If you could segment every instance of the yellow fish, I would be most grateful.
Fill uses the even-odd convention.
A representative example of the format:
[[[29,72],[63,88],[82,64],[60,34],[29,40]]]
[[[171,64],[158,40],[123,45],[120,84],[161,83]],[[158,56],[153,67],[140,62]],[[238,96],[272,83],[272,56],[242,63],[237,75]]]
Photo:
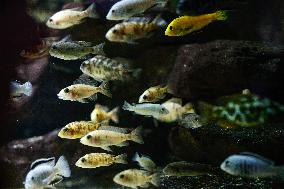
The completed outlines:
[[[155,117],[153,117],[162,122],[168,122],[168,123],[177,121],[182,118],[182,115],[189,113],[195,113],[195,112],[191,103],[188,103],[183,106],[182,105],[182,100],[178,98],[173,98],[167,101],[162,104],[169,112],[168,114],[161,114]]]
[[[151,87],[144,92],[139,98],[139,103],[150,102],[156,102],[164,98],[165,98],[166,94],[166,93],[170,93],[168,86],[164,86],[164,87],[160,85],[158,86]]]
[[[102,83],[99,87],[91,86],[93,85],[83,84],[75,84],[67,87],[61,90],[58,94],[58,98],[64,100],[77,101],[83,103],[88,103],[89,100],[91,100],[95,101],[97,98],[96,94],[99,93],[101,93],[109,97],[112,97],[111,93],[109,91],[108,87],[108,83]]]
[[[160,175],[156,173],[155,174],[151,174],[150,172],[143,170],[134,169],[130,169],[121,172],[116,175],[113,179],[114,182],[120,185],[129,187],[135,189],[137,189],[137,187],[146,188],[150,186],[150,182],[151,183],[157,187],[160,185]]]
[[[104,166],[108,166],[114,164],[114,163],[127,164],[127,154],[123,154],[116,156],[110,154],[102,153],[89,153],[91,154],[87,154],[79,159],[75,164],[77,167],[86,168],[95,168]]]
[[[95,130],[99,128],[101,126],[106,124],[106,122],[97,123],[92,121],[76,121],[68,124],[66,126],[62,128],[58,134],[59,137],[69,139],[76,139],[80,138],[84,136],[90,132]]]
[[[120,147],[129,145],[127,141],[130,140],[140,144],[144,143],[142,138],[141,135],[142,127],[139,127],[134,130],[130,133],[127,133],[127,129],[109,126],[101,128],[98,130],[93,131],[89,133],[85,136],[80,139],[80,142],[85,145],[95,147],[99,147],[107,151],[112,151],[109,146],[118,146]]]
[[[165,35],[168,36],[183,36],[199,30],[206,26],[212,22],[218,20],[226,20],[227,18],[226,12],[224,11],[217,11],[217,12],[209,14],[207,14],[196,16],[182,16],[173,20],[168,26],[165,32]]]
[[[111,120],[116,123],[119,123],[118,113],[119,111],[119,107],[116,107],[112,110],[108,112],[108,108],[99,104],[96,104],[94,109],[91,114],[91,120],[98,123],[104,121],[109,122],[109,120]]]

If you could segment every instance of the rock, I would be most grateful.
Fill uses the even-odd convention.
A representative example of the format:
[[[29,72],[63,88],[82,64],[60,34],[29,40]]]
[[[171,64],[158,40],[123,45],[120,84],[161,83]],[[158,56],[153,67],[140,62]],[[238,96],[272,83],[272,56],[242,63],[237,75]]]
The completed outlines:
[[[275,46],[258,42],[246,41],[216,40],[211,42],[200,44],[185,45],[180,47],[175,64],[169,78],[169,84],[175,95],[189,99],[216,98],[216,97],[230,94],[237,93],[247,88],[258,94],[274,98],[281,101],[284,93],[281,89],[283,85],[283,48],[280,46]]]
[[[224,159],[230,155],[236,153],[247,151],[256,153],[268,158],[276,162],[276,164],[283,165],[284,163],[283,158],[279,156],[279,150],[283,149],[284,141],[284,131],[283,127],[271,127],[268,125],[268,127],[228,129],[223,129],[213,125],[208,125],[194,130],[181,127],[174,127],[169,136],[169,142],[171,150],[175,156],[187,161],[199,162],[211,164],[219,166]]]

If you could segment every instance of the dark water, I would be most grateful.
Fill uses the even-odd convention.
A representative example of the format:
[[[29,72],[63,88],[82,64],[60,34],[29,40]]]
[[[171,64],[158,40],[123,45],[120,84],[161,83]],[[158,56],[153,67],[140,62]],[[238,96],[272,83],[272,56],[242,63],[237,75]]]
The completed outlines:
[[[12,78],[32,82],[34,86],[34,92],[31,98],[23,98],[9,110],[7,139],[1,149],[2,156],[1,163],[6,171],[7,182],[6,187],[20,187],[28,170],[29,164],[38,158],[65,155],[70,163],[72,171],[72,177],[63,181],[59,186],[65,188],[119,188],[112,180],[113,176],[117,173],[128,168],[139,168],[133,162],[126,166],[116,165],[110,167],[93,170],[81,169],[74,165],[78,158],[87,153],[95,152],[94,149],[79,144],[79,141],[67,141],[59,138],[54,134],[47,137],[47,134],[61,128],[72,121],[88,120],[96,102],[111,108],[122,106],[124,101],[131,102],[137,102],[140,95],[149,87],[170,82],[176,89],[176,95],[167,95],[166,100],[174,96],[183,98],[183,103],[206,99],[212,101],[214,96],[229,95],[231,91],[238,92],[241,87],[249,85],[251,90],[257,94],[283,103],[283,57],[281,53],[283,42],[284,3],[280,0],[267,1],[263,0],[239,1],[189,0],[184,9],[192,15],[197,15],[222,10],[228,10],[229,16],[228,21],[212,23],[199,32],[182,37],[172,38],[164,36],[164,29],[155,33],[151,39],[143,39],[136,45],[109,42],[105,38],[105,34],[116,22],[108,21],[102,18],[97,20],[89,19],[79,25],[63,30],[58,31],[46,28],[45,23],[48,17],[58,11],[70,1],[34,1],[28,2],[21,10],[31,21],[33,27],[29,27],[30,46],[33,46],[40,37],[57,36],[63,37],[70,34],[73,40],[82,40],[97,43],[106,42],[105,51],[106,55],[111,58],[120,56],[133,60],[133,67],[143,69],[141,77],[127,82],[111,82],[112,99],[99,95],[98,101],[85,104],[60,100],[56,94],[65,87],[70,85],[81,75],[80,66],[82,60],[74,61],[65,61],[48,56],[37,60],[27,60],[19,59],[15,68],[17,75]],[[130,112],[121,110],[119,114],[120,121],[119,125],[127,127],[136,127],[142,124],[145,131],[143,137],[146,144],[140,145],[132,143],[127,147],[114,149],[114,154],[127,153],[130,160],[136,151],[149,155],[156,163],[161,168],[170,162],[183,160],[209,164],[217,168],[228,155],[242,151],[251,151],[262,155],[275,161],[278,166],[284,163],[281,153],[283,149],[283,122],[278,125],[267,128],[238,128],[234,130],[220,129],[211,125],[194,130],[182,127],[177,123],[170,123],[156,122],[152,118],[135,115]],[[226,40],[226,48],[233,48],[231,41],[257,43],[256,48],[262,44],[269,44],[269,48],[262,51],[267,53],[259,57],[250,57],[251,49],[244,49],[237,57],[229,57],[224,62],[240,57],[249,57],[248,61],[255,58],[255,62],[276,61],[279,70],[268,76],[262,71],[257,71],[259,67],[253,65],[248,68],[258,73],[250,77],[249,81],[236,80],[237,83],[232,83],[227,89],[206,74],[198,75],[192,87],[187,84],[181,84],[183,70],[178,67],[178,58],[183,53],[179,49],[184,45],[196,45],[196,53],[200,49],[205,49],[217,40]],[[162,182],[160,188],[282,188],[283,184],[278,178],[258,179],[249,179],[231,176],[219,170],[212,176],[190,177],[162,177]],[[162,16],[168,23],[176,17],[175,8],[176,2],[172,0],[169,9],[163,12]],[[105,2],[97,0],[98,9],[103,18],[114,1]],[[214,89],[219,87],[216,94],[205,86],[213,82]],[[221,80],[231,80],[224,70],[220,75]],[[29,137],[44,136],[36,142],[27,141]],[[201,57],[197,59],[196,65],[207,61]],[[84,7],[88,6],[89,2],[82,2]],[[197,98],[191,94],[195,89]],[[15,145],[23,144],[23,147],[15,147]],[[277,51],[281,54],[270,54]],[[246,75],[249,71],[242,76],[247,79]],[[263,78],[260,83],[258,78]],[[96,152],[104,152],[96,149]]]

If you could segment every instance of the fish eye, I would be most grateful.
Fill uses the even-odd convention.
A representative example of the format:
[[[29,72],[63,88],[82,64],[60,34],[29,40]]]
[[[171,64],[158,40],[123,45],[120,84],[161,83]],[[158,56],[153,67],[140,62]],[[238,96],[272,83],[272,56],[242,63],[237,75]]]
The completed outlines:
[[[113,30],[113,33],[117,33],[117,30]]]
[[[143,95],[143,99],[146,100],[147,98],[146,94],[144,97]]]
[[[70,129],[67,128],[64,128],[63,131],[66,132]]]
[[[91,135],[87,135],[87,139],[91,139],[93,137]]]
[[[64,91],[65,93],[69,93],[67,92],[71,91],[67,88],[65,88]]]
[[[31,177],[31,180],[34,180],[35,178],[36,177]]]
[[[119,176],[122,180],[124,178],[124,174],[122,174]]]
[[[226,167],[229,163],[228,159],[226,162],[225,160],[225,162]]]
[[[52,49],[57,49],[57,47],[56,46],[52,46]]]
[[[82,158],[81,161],[84,162],[87,160],[84,158]]]
[[[168,28],[171,30],[173,30],[173,27],[171,26]]]
[[[49,22],[53,22],[53,19],[49,19]]]
[[[112,10],[112,13],[116,12],[114,11],[116,10]]]

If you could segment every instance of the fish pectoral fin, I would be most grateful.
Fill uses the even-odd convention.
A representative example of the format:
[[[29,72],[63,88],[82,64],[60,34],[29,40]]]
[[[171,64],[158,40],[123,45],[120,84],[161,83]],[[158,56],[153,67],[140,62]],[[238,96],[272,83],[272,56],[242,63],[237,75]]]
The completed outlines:
[[[101,148],[104,150],[111,152],[112,152],[111,148],[108,146],[102,146]]]
[[[225,120],[219,120],[218,122],[217,120],[217,125],[222,128],[227,129],[237,128],[235,127],[237,126]]]
[[[82,99],[78,100],[78,102],[85,103],[89,103],[88,99]]]
[[[57,175],[53,178],[52,178],[48,184],[48,185],[52,185],[52,186],[59,183],[63,180],[63,177],[59,175]]]
[[[129,144],[129,142],[125,141],[123,142],[118,144],[115,146],[122,147],[130,145]]]
[[[149,183],[146,183],[140,186],[140,187],[144,188],[148,188],[150,186]]]
[[[97,94],[96,94],[92,95],[92,96],[87,99],[91,101],[96,101],[97,99]]]
[[[136,45],[140,44],[138,42],[134,41],[127,41],[128,44]]]

